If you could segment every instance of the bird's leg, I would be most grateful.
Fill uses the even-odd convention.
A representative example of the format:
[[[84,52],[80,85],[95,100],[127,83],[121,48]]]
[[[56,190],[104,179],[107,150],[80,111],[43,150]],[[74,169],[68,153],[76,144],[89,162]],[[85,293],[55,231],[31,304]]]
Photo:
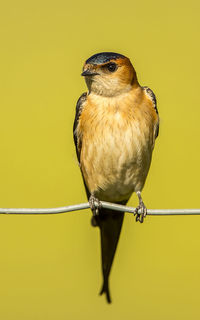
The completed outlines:
[[[143,223],[144,219],[147,214],[147,210],[146,206],[145,206],[141,196],[141,192],[139,191],[135,193],[137,194],[139,200],[139,204],[136,208],[134,215],[136,214],[136,222],[139,221],[141,222],[139,223]],[[139,212],[140,209],[140,214]]]
[[[96,227],[97,225],[98,227],[98,222],[99,210],[102,206],[101,203],[98,198],[95,198],[95,197],[92,193],[89,199],[89,204],[93,214],[91,221],[92,226]]]

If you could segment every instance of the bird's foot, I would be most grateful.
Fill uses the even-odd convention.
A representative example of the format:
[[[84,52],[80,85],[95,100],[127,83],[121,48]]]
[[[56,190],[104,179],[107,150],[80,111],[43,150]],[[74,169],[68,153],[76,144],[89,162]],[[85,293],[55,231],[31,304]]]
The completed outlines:
[[[101,203],[98,198],[95,198],[94,195],[91,195],[89,199],[89,204],[93,214],[95,216],[99,215],[99,208],[100,210],[102,206]]]
[[[98,226],[98,222],[99,210],[102,206],[100,201],[92,195],[91,195],[89,199],[89,204],[92,211],[93,215],[91,219],[91,223],[94,227]]]
[[[145,216],[146,218],[147,213],[147,209],[142,200],[139,205],[136,207],[134,215],[136,215],[136,222],[139,221],[141,223],[143,223]]]

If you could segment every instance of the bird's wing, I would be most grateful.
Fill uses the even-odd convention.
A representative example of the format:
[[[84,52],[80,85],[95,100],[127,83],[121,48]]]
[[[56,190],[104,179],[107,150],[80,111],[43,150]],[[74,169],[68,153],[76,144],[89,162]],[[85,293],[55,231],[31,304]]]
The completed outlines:
[[[158,117],[157,116],[157,121],[155,129],[155,140],[158,136],[159,132],[159,116],[157,106],[157,102],[156,97],[154,93],[149,87],[145,86],[143,87],[142,87],[145,92],[147,95],[151,100],[156,113]]]
[[[73,133],[74,141],[76,149],[76,152],[79,163],[80,165],[80,161],[81,145],[81,138],[77,136],[77,129],[79,121],[79,118],[82,112],[84,103],[86,101],[87,97],[87,93],[85,91],[79,98],[76,105],[76,111],[74,123],[73,128]]]
[[[79,164],[80,166],[80,157],[82,144],[81,137],[77,135],[77,129],[79,121],[80,116],[84,107],[84,104],[87,99],[87,94],[85,91],[79,98],[76,105],[76,111],[74,123],[73,128],[73,133],[74,141],[76,149],[76,152]],[[86,191],[87,196],[88,200],[90,196],[90,193],[85,182],[85,180],[83,174],[82,175],[84,184]],[[82,171],[81,172],[82,174]]]

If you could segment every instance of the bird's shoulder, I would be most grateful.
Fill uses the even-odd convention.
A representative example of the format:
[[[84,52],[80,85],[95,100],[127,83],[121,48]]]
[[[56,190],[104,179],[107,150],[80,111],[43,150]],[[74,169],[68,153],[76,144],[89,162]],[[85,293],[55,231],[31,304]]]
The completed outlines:
[[[73,129],[73,133],[74,141],[76,149],[76,150],[78,161],[80,161],[80,153],[81,143],[78,138],[77,132],[78,122],[79,124],[79,119],[81,115],[84,105],[87,99],[87,92],[84,92],[79,98],[76,104],[76,110],[74,122]]]
[[[157,115],[156,125],[155,130],[155,137],[156,139],[159,133],[159,116],[158,112],[157,103],[156,97],[153,91],[147,86],[143,86],[142,88],[147,96],[151,101],[154,109]]]
[[[147,96],[149,97],[152,102],[154,108],[157,114],[158,114],[157,102],[156,97],[153,91],[147,86],[143,86],[142,88]]]
[[[78,124],[79,116],[80,118],[84,105],[85,101],[86,103],[87,97],[87,92],[84,92],[79,98],[76,104],[76,110],[74,124],[73,130],[75,135],[75,132]]]
[[[76,105],[76,110],[75,121],[78,120],[78,119],[80,116],[82,112],[84,103],[86,102],[87,98],[87,92],[84,92],[79,98]]]

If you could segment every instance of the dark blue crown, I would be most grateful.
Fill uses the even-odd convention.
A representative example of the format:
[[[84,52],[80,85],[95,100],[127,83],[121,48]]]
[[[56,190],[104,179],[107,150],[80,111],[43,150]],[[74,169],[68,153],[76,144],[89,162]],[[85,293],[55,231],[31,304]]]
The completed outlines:
[[[126,57],[120,54],[111,52],[101,52],[103,53],[99,53],[92,56],[88,59],[86,61],[87,64],[102,64],[110,61],[111,60],[115,60],[119,58],[126,58]]]

